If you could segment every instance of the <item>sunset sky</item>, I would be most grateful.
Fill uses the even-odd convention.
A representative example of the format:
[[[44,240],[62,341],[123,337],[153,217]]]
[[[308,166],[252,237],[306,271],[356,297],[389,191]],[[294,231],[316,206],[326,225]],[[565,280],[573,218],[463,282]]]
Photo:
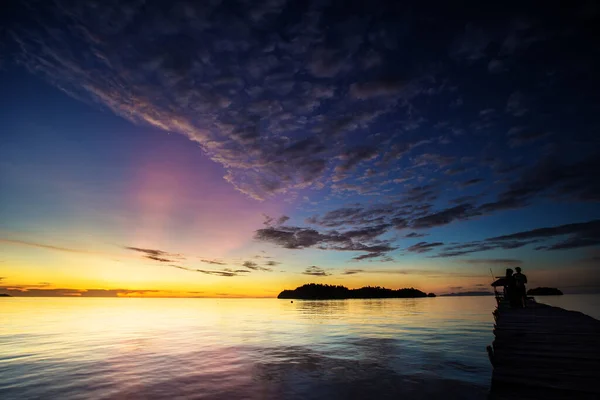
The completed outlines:
[[[280,291],[311,282],[359,286],[412,287],[439,293],[489,290],[491,268],[497,276],[509,267],[522,266],[532,286],[554,286],[568,293],[600,291],[600,80],[600,49],[592,33],[600,15],[600,6],[595,1],[523,6],[521,2],[473,3],[473,7],[458,8],[452,3],[432,8],[422,2],[390,4],[376,2],[275,2],[164,2],[160,7],[139,1],[75,2],[20,2],[0,18],[8,29],[0,34],[0,292],[13,295],[275,297]]]

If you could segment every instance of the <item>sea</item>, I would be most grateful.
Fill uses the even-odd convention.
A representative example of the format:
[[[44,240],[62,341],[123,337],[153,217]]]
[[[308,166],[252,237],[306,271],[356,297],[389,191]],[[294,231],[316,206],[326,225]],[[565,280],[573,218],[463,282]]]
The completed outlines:
[[[438,297],[417,299],[345,300],[313,301],[266,299],[159,299],[135,298],[0,298],[0,399],[411,399],[486,399],[492,370],[485,348],[493,339],[494,297]],[[586,313],[600,320],[600,295],[567,295],[559,297],[543,297],[538,301]]]

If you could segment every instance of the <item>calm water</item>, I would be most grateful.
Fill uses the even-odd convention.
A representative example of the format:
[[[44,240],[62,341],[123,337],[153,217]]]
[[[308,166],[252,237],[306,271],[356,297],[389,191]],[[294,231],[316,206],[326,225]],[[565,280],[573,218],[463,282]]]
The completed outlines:
[[[53,399],[147,399],[164,398],[233,399],[237,398],[256,399],[285,398],[291,399],[400,398],[486,398],[491,371],[485,348],[492,340],[494,298],[490,297],[327,301],[291,301],[271,299],[129,299],[14,298],[0,299],[0,399],[48,398]]]

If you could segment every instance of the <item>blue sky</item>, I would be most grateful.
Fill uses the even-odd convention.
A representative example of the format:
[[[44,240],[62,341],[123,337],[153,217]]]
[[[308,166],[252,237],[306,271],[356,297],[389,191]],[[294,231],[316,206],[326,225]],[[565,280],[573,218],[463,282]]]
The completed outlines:
[[[349,285],[376,284],[396,287],[417,285],[427,291],[478,290],[488,283],[489,267],[498,272],[521,264],[536,284],[568,287],[570,291],[592,291],[600,287],[596,272],[600,239],[598,111],[600,88],[591,34],[600,14],[594,2],[562,6],[530,3],[478,4],[460,9],[441,3],[432,8],[419,3],[363,2],[347,3],[275,1],[258,4],[226,1],[200,5],[183,2],[172,5],[109,2],[100,7],[86,2],[74,6],[60,1],[27,9],[26,2],[9,10],[0,72],[2,107],[0,245],[7,251],[0,264],[3,289],[19,294],[98,289],[119,293],[270,295],[272,291],[311,280]]]

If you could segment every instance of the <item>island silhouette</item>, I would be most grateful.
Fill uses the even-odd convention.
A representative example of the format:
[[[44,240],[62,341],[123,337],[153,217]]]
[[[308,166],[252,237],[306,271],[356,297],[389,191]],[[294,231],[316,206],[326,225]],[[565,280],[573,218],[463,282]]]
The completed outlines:
[[[357,289],[352,289],[339,285],[332,285],[309,283],[292,290],[284,290],[276,297],[279,299],[293,299],[316,300],[343,299],[362,299],[385,298],[411,298],[436,297],[432,292],[428,294],[417,289],[411,288],[406,288],[394,290],[377,286],[375,287],[368,286]]]
[[[547,296],[556,295],[563,295],[563,292],[556,288],[542,287],[537,287],[539,288],[530,289],[527,291],[527,295],[534,296],[540,296],[549,295]]]

